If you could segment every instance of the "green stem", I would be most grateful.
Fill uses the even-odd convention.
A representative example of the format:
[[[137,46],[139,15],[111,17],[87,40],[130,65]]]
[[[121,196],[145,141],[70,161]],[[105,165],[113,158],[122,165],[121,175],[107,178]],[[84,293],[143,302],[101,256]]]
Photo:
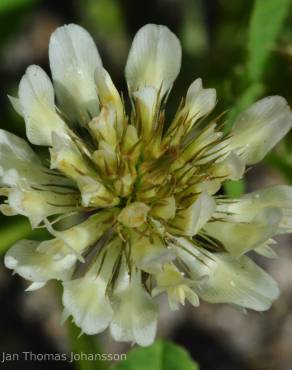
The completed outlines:
[[[95,336],[89,336],[84,334],[80,336],[80,330],[75,324],[68,320],[67,325],[68,334],[71,348],[72,352],[82,354],[101,354],[102,350],[97,341]],[[83,359],[81,359],[74,362],[74,366],[76,370],[107,370],[109,367],[107,361],[98,360],[94,361]]]

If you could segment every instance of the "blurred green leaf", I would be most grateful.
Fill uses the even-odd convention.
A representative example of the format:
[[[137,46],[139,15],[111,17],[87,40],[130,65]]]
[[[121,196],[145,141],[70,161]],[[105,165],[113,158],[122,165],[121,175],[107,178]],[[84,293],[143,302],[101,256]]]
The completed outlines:
[[[269,153],[265,159],[268,164],[274,167],[282,173],[291,184],[292,182],[292,168],[291,163],[284,157],[286,156],[281,156],[275,153]]]
[[[12,219],[12,221],[7,224],[0,227],[0,254],[5,253],[8,248],[17,241],[21,239],[27,238],[36,239],[43,239],[47,234],[45,231],[40,229],[32,230],[31,226],[28,220],[24,218],[18,219]]]
[[[16,10],[19,8],[27,6],[32,4],[36,2],[36,0],[0,0],[0,15],[2,15],[5,13]]]
[[[282,27],[285,18],[288,14],[291,3],[291,0],[256,0],[252,14],[249,29],[248,44],[249,58],[247,68],[249,76],[252,81],[259,81],[262,76],[266,62]]]
[[[67,325],[70,343],[70,348],[72,352],[82,354],[87,354],[102,353],[102,351],[98,344],[95,336],[89,336],[84,334],[80,336],[80,329],[72,322],[68,319]],[[76,370],[104,370],[108,369],[108,363],[105,361],[96,361],[86,360],[81,358],[79,361],[74,361],[74,366]]]
[[[103,32],[103,33],[111,36],[115,35],[119,35],[123,32],[125,27],[121,9],[121,4],[116,0],[85,0],[80,2],[81,10],[84,14],[86,21],[90,24],[91,28],[96,32]]]
[[[181,39],[183,50],[191,56],[196,57],[205,53],[208,47],[207,33],[205,25],[204,20],[202,9],[202,3],[191,0],[185,0],[184,12],[184,16],[182,22]]]
[[[233,198],[237,198],[242,195],[245,191],[245,182],[242,180],[235,181],[231,180],[229,180],[224,183],[224,188],[225,192],[229,197]]]
[[[166,341],[158,340],[152,346],[144,348],[135,348],[127,354],[127,359],[112,368],[112,370],[182,370],[199,370],[198,366],[192,360],[187,352],[182,348]]]

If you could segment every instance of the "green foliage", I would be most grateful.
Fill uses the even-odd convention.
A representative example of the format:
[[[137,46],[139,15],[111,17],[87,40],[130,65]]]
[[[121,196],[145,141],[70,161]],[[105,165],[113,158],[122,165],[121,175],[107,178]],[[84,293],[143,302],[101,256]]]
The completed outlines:
[[[256,0],[255,3],[251,18],[249,30],[249,37],[248,44],[249,58],[247,66],[249,77],[251,81],[258,81],[262,78],[265,66],[267,61],[276,41],[285,19],[288,14],[291,4],[291,0]]]
[[[75,324],[68,320],[67,323],[67,328],[69,336],[70,344],[70,348],[72,352],[79,353],[87,354],[100,353],[102,352],[99,346],[95,336],[81,335],[80,330]],[[104,361],[93,361],[82,359],[74,362],[74,366],[76,370],[106,370],[108,367],[108,363]]]
[[[11,223],[11,221],[7,224],[2,225],[0,229],[0,252],[1,254],[5,253],[8,248],[18,240],[27,238],[32,239],[42,239],[48,234],[44,230],[38,229],[33,231],[29,222],[26,218],[15,218]]]
[[[274,167],[281,172],[290,183],[292,183],[292,167],[290,161],[283,155],[278,155],[275,153],[271,153],[267,156],[266,160],[268,164]]]
[[[84,0],[79,4],[84,15],[85,20],[90,26],[94,30],[98,33],[102,33],[111,36],[118,36],[124,32],[124,24],[123,17],[121,11],[119,2],[116,0]]]
[[[29,5],[30,5],[37,1],[35,0],[1,0],[0,3],[0,15],[2,15],[8,12],[10,12]]]
[[[229,180],[224,183],[224,189],[226,193],[229,197],[233,198],[237,198],[245,192],[245,182],[242,180],[235,181]]]
[[[246,82],[246,87],[240,95],[234,107],[228,116],[226,130],[229,131],[237,114],[243,110],[256,100],[260,96],[261,96],[264,90],[263,82],[262,82],[266,64],[270,56],[278,36],[289,10],[291,4],[291,0],[255,0],[250,22],[248,34],[248,56],[244,78]]]
[[[250,22],[248,34],[248,58],[244,77],[247,82],[247,86],[240,95],[233,109],[229,112],[225,129],[227,133],[231,128],[238,113],[242,111],[255,101],[261,96],[264,90],[263,79],[266,64],[269,58],[282,27],[285,19],[288,14],[291,3],[291,0],[255,0]],[[244,192],[245,186],[243,181],[228,181],[224,186],[225,192],[231,197],[238,197]],[[283,159],[280,167],[278,159],[278,167],[283,169]],[[287,172],[287,166],[285,166],[285,172]]]
[[[198,366],[193,362],[189,355],[185,350],[178,346],[166,341],[158,340],[152,346],[145,348],[136,348],[129,352],[126,360],[113,367],[112,370],[181,370],[199,370]]]

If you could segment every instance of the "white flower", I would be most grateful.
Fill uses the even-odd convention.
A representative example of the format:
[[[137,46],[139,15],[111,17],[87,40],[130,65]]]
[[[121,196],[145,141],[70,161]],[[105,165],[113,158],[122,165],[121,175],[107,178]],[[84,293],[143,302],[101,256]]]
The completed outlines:
[[[85,334],[96,334],[109,327],[115,340],[136,342],[145,347],[155,339],[158,311],[154,296],[166,291],[171,309],[176,309],[187,300],[196,307],[200,298],[213,303],[223,302],[261,311],[268,309],[279,293],[276,282],[244,254],[252,249],[268,257],[275,257],[271,246],[275,234],[292,232],[292,187],[276,186],[231,200],[216,194],[225,180],[242,178],[247,165],[259,162],[292,127],[292,113],[285,100],[277,96],[262,99],[240,114],[229,135],[225,135],[215,121],[207,122],[207,116],[216,105],[216,90],[203,88],[201,79],[197,79],[190,85],[184,101],[171,121],[165,122],[164,109],[167,97],[179,72],[181,63],[181,48],[177,37],[165,26],[147,25],[138,31],[131,48],[125,70],[132,110],[127,114],[122,98],[103,66],[93,40],[84,28],[71,24],[57,29],[51,36],[49,54],[53,82],[39,66],[30,66],[21,80],[17,98],[9,97],[17,112],[23,116],[28,140],[33,144],[49,147],[50,167],[45,166],[25,141],[0,129],[0,194],[6,198],[0,209],[7,216],[18,214],[28,217],[33,227],[46,227],[54,238],[41,242],[26,240],[17,242],[5,255],[5,265],[32,283],[27,290],[39,289],[50,279],[61,280],[64,288],[63,299],[65,316],[71,316]],[[59,220],[70,216],[78,213],[82,222],[61,231]]]

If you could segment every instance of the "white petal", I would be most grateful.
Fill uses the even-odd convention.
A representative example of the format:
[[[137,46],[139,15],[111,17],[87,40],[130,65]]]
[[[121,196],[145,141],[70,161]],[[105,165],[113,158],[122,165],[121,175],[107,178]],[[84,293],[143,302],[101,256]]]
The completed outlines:
[[[186,99],[186,104],[185,102],[186,107],[189,111],[189,118],[194,117],[195,120],[197,120],[205,115],[209,113],[214,109],[216,102],[216,89],[204,89],[202,85],[202,80],[199,78],[194,81],[190,86],[187,92]]]
[[[231,132],[233,136],[229,147],[243,156],[247,164],[253,164],[258,162],[285,136],[292,126],[292,115],[291,110],[285,99],[279,96],[270,96],[272,97],[267,97],[255,103],[249,108],[238,116]]]
[[[121,149],[122,153],[127,155],[132,160],[133,164],[135,164],[139,157],[140,153],[141,145],[139,145],[139,139],[136,127],[133,127],[135,126],[129,124],[126,129],[125,132],[122,143],[121,144]]]
[[[183,249],[178,248],[178,254],[188,266],[194,280],[205,277],[199,285],[198,293],[200,297],[209,302],[214,303],[230,303],[259,311],[263,311],[269,309],[272,303],[279,296],[279,290],[276,282],[263,270],[254,263],[250,258],[243,256],[238,259],[232,257],[226,253],[211,253],[205,250],[203,253],[191,243],[183,238],[178,238],[177,242],[185,248]]]
[[[120,138],[123,134],[124,126],[124,109],[122,101],[119,93],[113,83],[110,76],[106,70],[102,67],[98,67],[95,72],[95,80],[101,105],[105,106],[109,105],[114,107],[116,114],[116,123],[117,131]]]
[[[161,97],[170,89],[179,72],[181,64],[181,47],[178,39],[167,27],[153,24],[148,24],[140,29],[137,33],[133,41],[129,54],[126,66],[125,72],[129,90],[132,92],[144,87],[149,86],[153,87],[160,92]]]
[[[67,311],[72,315],[76,325],[80,327],[84,333],[90,335],[99,333],[106,329],[109,324],[112,317],[112,309],[108,297],[105,296],[106,282],[99,278],[95,278],[86,276],[85,277],[63,283],[64,290],[63,295],[63,304]]]
[[[104,141],[114,149],[115,149],[117,142],[117,129],[116,131],[117,123],[117,117],[116,112],[112,105],[106,106],[108,107],[103,107],[99,115],[91,120],[88,125],[91,130],[93,135],[98,142]]]
[[[23,111],[19,98],[18,98],[8,95],[8,98],[15,111],[21,116],[23,116]]]
[[[253,218],[247,222],[237,222],[232,220],[232,219],[224,221],[217,221],[208,223],[205,227],[205,229],[209,235],[221,242],[231,255],[235,256],[239,256],[259,246],[276,234],[282,217],[282,214],[279,208],[274,208],[268,207],[263,209]]]
[[[4,262],[6,267],[13,270],[21,276],[26,279],[40,283],[45,282],[51,279],[66,280],[71,276],[72,270],[76,261],[75,255],[69,254],[58,260],[54,260],[54,255],[45,254],[37,251],[38,246],[40,243],[36,241],[28,240],[21,240],[12,246],[5,255]]]
[[[26,141],[10,133],[0,129],[0,186],[16,187],[22,189],[28,189],[33,186],[36,186],[41,189],[56,190],[60,192],[64,192],[68,191],[64,186],[72,185],[69,180],[62,177],[51,174],[47,168],[42,165],[39,158],[33,151]]]
[[[62,135],[62,136],[52,133],[52,148],[50,148],[51,162],[51,168],[53,169],[57,168],[62,172],[68,177],[76,181],[77,178],[81,176],[81,174],[86,175],[91,175],[95,177],[96,173],[87,162],[76,144],[69,136]]]
[[[54,96],[54,92],[52,84],[46,73],[38,66],[33,65],[28,67],[25,74],[21,79],[18,93],[26,125],[26,134],[31,143],[38,145],[51,145],[51,135],[53,131],[62,135],[65,131],[65,124],[58,115],[55,110]]]
[[[49,224],[46,225],[52,235],[53,235],[57,238],[41,242],[38,248],[39,252],[50,254],[54,254],[55,258],[60,258],[65,254],[71,251],[77,255],[77,254],[81,255],[88,247],[94,245],[97,241],[110,227],[109,221],[113,215],[111,212],[103,211],[90,216],[86,220],[63,231],[56,231],[51,228]]]
[[[204,193],[210,196],[215,194],[221,187],[221,182],[217,179],[213,180],[206,180],[193,185],[188,188],[184,193],[186,195],[196,193]]]
[[[82,204],[86,207],[100,207],[105,208],[114,206],[120,203],[120,199],[116,196],[109,190],[105,186],[102,182],[92,177],[86,176],[81,176],[77,179],[77,183],[81,193],[82,200]]]
[[[210,160],[212,155],[217,159],[219,153],[221,157],[221,155],[225,154],[224,148],[226,145],[225,141],[218,141],[223,137],[223,133],[217,130],[215,123],[210,123],[205,129],[200,132],[197,130],[191,130],[189,136],[190,143],[183,152],[178,162],[186,163],[198,153],[203,154],[203,158],[197,160],[196,163],[205,163]],[[217,144],[213,144],[217,142]]]
[[[176,206],[175,197],[173,196],[169,196],[171,197],[164,198],[159,201],[152,206],[151,211],[150,211],[152,216],[160,218],[167,220],[171,219],[175,217],[176,210]]]
[[[69,118],[75,122],[85,123],[98,114],[99,110],[99,103],[94,78],[94,73],[97,67],[101,67],[101,60],[95,44],[89,33],[80,26],[74,24],[70,24],[56,29],[51,36],[49,47],[49,53],[50,65],[55,86],[58,101],[62,108]]]
[[[278,257],[277,253],[268,245],[268,241],[255,249],[255,252],[267,258],[274,259]]]
[[[111,333],[114,339],[118,341],[132,341],[142,346],[147,346],[152,344],[155,338],[158,312],[157,311],[157,306],[151,297],[145,290],[140,283],[133,278],[129,286],[122,291],[115,297],[114,314],[110,327]]]
[[[215,256],[215,262],[211,262],[209,269],[208,280],[203,284],[201,292],[198,294],[205,300],[212,303],[222,302],[233,303],[248,308],[261,311],[269,309],[272,303],[279,296],[279,291],[276,282],[265,272],[255,264],[252,260],[245,256],[241,257],[240,260],[236,260],[226,254],[221,254]]]
[[[241,198],[230,203],[222,203],[219,207],[220,211],[231,214],[230,218],[236,222],[249,222],[262,210],[267,207],[278,208],[282,213],[282,218],[277,233],[281,233],[290,232],[292,229],[292,186],[278,185],[280,186],[271,186],[245,195]]]
[[[79,200],[79,195],[61,194],[47,191],[25,190],[15,188],[9,189],[7,203],[15,213],[28,217],[33,228],[37,226],[43,219],[49,216],[64,213],[71,212],[77,209],[77,205]]]
[[[156,109],[157,99],[157,90],[150,86],[148,86],[137,91],[133,92],[133,95],[136,100],[136,105],[137,113],[141,121],[141,130],[143,138],[147,139],[151,135],[153,126]]]
[[[191,236],[197,234],[200,229],[205,225],[215,211],[215,203],[214,199],[203,192],[198,198],[191,206],[184,210],[178,211],[176,217],[171,221],[170,226],[175,228],[174,231],[176,233]]]
[[[22,160],[28,162],[35,162],[40,165],[40,161],[38,157],[34,152],[27,142],[23,139],[7,131],[0,129],[0,137],[1,157],[6,154],[2,153],[2,151],[10,151],[11,153],[10,154],[14,153],[14,155],[18,160]]]
[[[138,227],[144,224],[147,220],[147,216],[150,209],[147,205],[141,202],[132,202],[124,208],[123,208],[118,217],[118,221],[124,225],[124,226],[132,228]]]
[[[189,287],[188,287],[186,288],[185,289],[186,298],[194,307],[198,307],[200,304],[199,298],[197,294]]]
[[[214,176],[226,179],[234,180],[238,180],[242,178],[245,170],[245,162],[240,156],[233,152],[231,152],[225,159],[217,163],[215,163],[211,170]]]
[[[22,182],[27,182],[37,184],[41,182],[46,176],[42,173],[42,169],[39,158],[38,158],[26,141],[10,133],[0,129],[0,182],[1,186],[15,186]]]
[[[28,288],[25,289],[25,291],[34,291],[40,289],[46,285],[46,282],[34,282],[30,284]]]
[[[155,236],[151,237],[153,238],[142,237],[139,233],[131,238],[131,250],[133,261],[136,267],[151,274],[155,274],[161,271],[162,267],[165,263],[169,262],[175,259],[175,254],[171,248],[166,248],[161,239]]]
[[[162,271],[156,275],[157,286],[152,290],[152,296],[155,296],[161,292],[166,291],[168,296],[168,299],[171,310],[175,310],[179,309],[179,304],[185,305],[185,299],[195,306],[199,306],[199,299],[197,294],[191,289],[189,285],[194,285],[192,280],[185,278],[182,274],[180,270],[176,268],[173,264],[165,264]]]

